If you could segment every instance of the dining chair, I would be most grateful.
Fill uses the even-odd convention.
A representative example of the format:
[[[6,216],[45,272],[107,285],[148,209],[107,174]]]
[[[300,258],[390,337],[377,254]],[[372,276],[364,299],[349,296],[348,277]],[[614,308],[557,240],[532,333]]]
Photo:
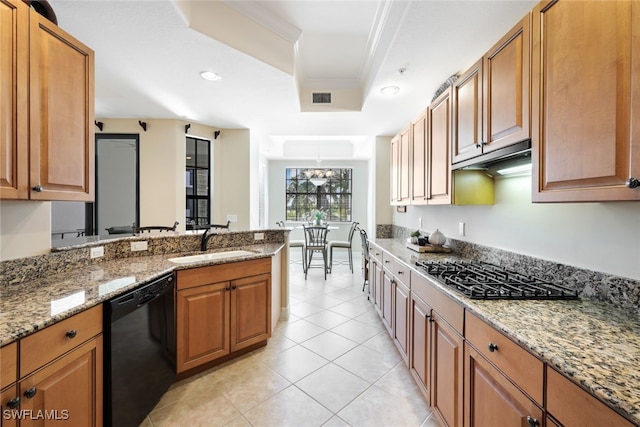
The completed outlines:
[[[362,246],[363,262],[363,271],[364,281],[362,290],[364,293],[365,287],[369,285],[369,248],[367,234],[364,229],[358,229],[361,237]]]
[[[306,273],[305,256],[305,240],[289,240],[289,248],[301,248],[301,252],[303,269]],[[284,221],[279,221],[275,223],[280,227],[285,227],[285,225]]]
[[[329,272],[331,272],[333,263],[333,250],[337,248],[338,249],[348,249],[349,263],[350,270],[353,274],[352,244],[352,241],[354,233],[357,228],[359,223],[354,221],[351,225],[348,236],[348,240],[344,241],[340,241],[338,240],[334,241],[330,241],[328,245],[329,257]]]
[[[305,272],[305,281],[307,278],[308,270],[312,267],[311,263],[314,252],[321,252],[323,259],[323,266],[316,266],[324,269],[324,278],[326,278],[328,268],[327,251],[327,238],[328,228],[325,226],[311,226],[309,227],[305,226],[304,229],[305,238],[304,259],[303,261],[306,265],[304,272]]]

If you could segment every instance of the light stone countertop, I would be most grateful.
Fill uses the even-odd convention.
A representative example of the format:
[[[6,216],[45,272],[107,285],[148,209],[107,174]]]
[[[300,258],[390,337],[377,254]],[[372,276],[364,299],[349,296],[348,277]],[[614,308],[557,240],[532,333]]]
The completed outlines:
[[[160,276],[181,269],[249,260],[273,256],[284,247],[282,243],[268,243],[247,246],[223,248],[217,251],[248,250],[255,253],[238,257],[182,264],[175,264],[167,259],[192,253],[174,253],[123,258],[82,266],[70,271],[50,275],[46,277],[0,286],[0,347],[42,329],[50,325],[103,302]]]
[[[588,299],[562,301],[542,300],[479,300],[467,298],[431,279],[436,286],[452,298],[521,345],[550,366],[555,368],[576,383],[628,419],[640,426],[640,318],[635,314]],[[448,261],[462,259],[452,254],[419,254],[406,248],[400,240],[386,239],[376,239],[376,244],[410,266],[425,277],[430,278],[414,263],[419,260],[435,260]]]

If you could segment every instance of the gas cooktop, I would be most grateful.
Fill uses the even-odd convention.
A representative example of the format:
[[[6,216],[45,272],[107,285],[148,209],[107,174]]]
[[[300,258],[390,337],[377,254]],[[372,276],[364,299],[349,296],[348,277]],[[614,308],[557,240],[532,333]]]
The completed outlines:
[[[472,299],[545,299],[549,300],[566,299],[578,299],[577,292],[566,287],[554,284],[535,277],[523,274],[498,266],[489,263],[462,261],[455,262],[417,261],[416,265],[420,267],[428,274],[443,284]]]

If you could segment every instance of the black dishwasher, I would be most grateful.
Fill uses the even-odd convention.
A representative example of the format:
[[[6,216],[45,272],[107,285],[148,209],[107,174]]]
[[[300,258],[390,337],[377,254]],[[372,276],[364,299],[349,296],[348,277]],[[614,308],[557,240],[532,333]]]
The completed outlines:
[[[104,398],[104,418],[106,427],[138,427],[158,402],[163,394],[175,380],[175,359],[176,345],[175,324],[174,279],[172,274],[151,281],[106,302],[104,307],[105,319]]]

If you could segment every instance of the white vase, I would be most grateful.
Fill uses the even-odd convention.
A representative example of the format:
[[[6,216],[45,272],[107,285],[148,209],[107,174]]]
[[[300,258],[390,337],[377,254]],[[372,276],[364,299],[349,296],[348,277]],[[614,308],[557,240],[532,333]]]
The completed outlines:
[[[437,229],[432,233],[430,234],[428,239],[430,244],[436,246],[441,246],[445,244],[446,240],[446,238],[443,233],[442,233]]]

